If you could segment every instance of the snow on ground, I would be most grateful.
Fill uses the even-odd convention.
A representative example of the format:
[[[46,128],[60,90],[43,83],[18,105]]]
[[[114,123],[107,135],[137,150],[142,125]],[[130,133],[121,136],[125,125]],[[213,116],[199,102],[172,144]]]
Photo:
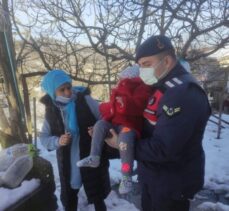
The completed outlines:
[[[219,194],[228,199],[229,197],[229,125],[222,123],[225,128],[222,129],[220,139],[216,139],[217,135],[217,129],[218,131],[217,125],[209,121],[205,133],[203,143],[204,148],[206,156],[205,177],[205,181],[204,188],[209,190],[213,190],[215,194]],[[211,202],[205,202],[198,206],[199,209],[205,211],[205,210],[210,211],[229,211],[229,206],[219,202],[215,203]],[[223,119],[229,122],[229,115],[223,115]],[[217,118],[211,117],[212,120],[216,121]]]
[[[0,188],[1,203],[0,204],[0,211],[2,211],[4,210],[11,205],[12,205],[20,199],[34,191],[40,184],[40,180],[38,179],[32,179],[28,181],[27,180],[23,181],[21,185],[18,187],[14,189]]]
[[[215,203],[209,202],[206,202],[202,203],[202,204],[198,206],[198,210],[199,209],[202,211],[228,211],[229,209],[229,207],[228,206],[223,204],[219,202]]]
[[[221,139],[216,139],[217,133],[217,127],[214,123],[208,122],[205,133],[203,142],[204,148],[206,155],[206,169],[205,182],[204,189],[214,190],[215,193],[219,193],[228,198],[229,198],[229,126],[223,123],[224,129],[222,129]],[[27,194],[34,189],[39,185],[39,180],[32,179],[31,181],[24,181],[21,186],[15,189],[11,190],[4,188],[0,188],[1,203],[0,204],[0,210],[4,210],[2,208],[8,206],[16,201],[21,197]],[[134,205],[129,202],[125,200],[120,198],[114,190],[109,195],[105,201],[109,211],[125,211],[129,210],[134,211],[139,211]],[[39,147],[41,156],[52,162],[55,177],[56,187],[56,194],[58,198],[58,204],[59,208],[58,211],[63,211],[63,208],[59,199],[60,191],[60,183],[58,175],[58,171],[57,167],[55,151],[49,152],[41,146],[38,140],[38,149]],[[209,201],[205,198],[203,203],[199,204],[198,203],[198,207],[193,209],[194,211],[198,210],[207,211],[229,211],[229,205],[219,202],[214,203]],[[121,176],[120,167],[120,160],[110,160],[110,171],[111,181],[112,185],[118,184],[120,180]],[[88,204],[84,190],[81,188],[79,195],[79,211],[93,211],[94,207]],[[224,115],[222,118],[229,122],[229,115]],[[196,198],[201,198],[201,195],[197,194]],[[133,179],[136,180],[136,175]]]
[[[221,192],[225,193],[225,197],[229,195],[229,143],[229,126],[223,123],[224,129],[222,129],[221,139],[216,139],[217,133],[217,127],[214,123],[208,122],[205,133],[203,142],[204,148],[206,155],[206,168],[205,183],[204,187],[207,189],[213,190],[217,192]],[[109,211],[125,211],[129,209],[132,210],[138,210],[134,205],[123,199],[120,199],[118,195],[113,191],[112,191],[106,200],[106,203]],[[39,145],[43,157],[51,161],[53,165],[54,169],[55,179],[57,187],[56,194],[59,199],[60,185],[59,181],[55,156],[55,152],[48,152],[43,148]],[[118,184],[120,180],[121,176],[120,167],[120,160],[110,160],[110,169],[111,181],[112,185]],[[198,206],[199,210],[225,211],[229,211],[229,206],[222,203],[204,202]],[[80,210],[85,211],[93,211],[94,209],[92,205],[88,205],[85,194],[83,189],[81,189],[79,195],[79,206]],[[224,115],[222,118],[229,122],[229,115]],[[60,211],[63,209],[59,200],[58,202]]]
[[[206,129],[203,143],[206,154],[206,166],[205,183],[205,187],[209,189],[219,190],[219,191],[223,189],[229,193],[229,125],[224,124],[222,125],[226,127],[222,129],[221,138],[222,139],[216,139],[217,135],[217,129],[218,129],[216,125],[210,122],[209,122]],[[223,118],[229,122],[229,115],[224,115]]]
[[[208,122],[205,133],[203,142],[204,148],[206,155],[206,168],[205,183],[204,187],[207,189],[213,190],[217,192],[224,192],[226,197],[229,195],[229,143],[229,125],[224,124],[222,125],[226,127],[222,131],[221,135],[221,139],[216,139],[217,133],[217,127],[214,123]],[[109,211],[124,211],[129,209],[135,211],[133,210],[138,210],[134,205],[123,199],[120,199],[118,195],[113,191],[112,191],[106,200],[106,203]],[[53,163],[56,185],[57,187],[56,194],[59,199],[60,189],[60,183],[58,177],[58,173],[55,155],[55,152],[47,152],[39,143],[39,148],[41,148],[41,155],[45,158],[51,161],[52,165]],[[119,183],[121,177],[120,166],[120,161],[115,159],[110,161],[110,169],[111,181],[112,185]],[[204,202],[197,207],[201,210],[229,211],[229,206],[221,203]],[[88,205],[85,194],[83,189],[81,189],[79,195],[79,206],[80,210],[85,211],[92,211],[94,210],[92,205]],[[222,118],[229,122],[229,115],[224,115]],[[63,210],[60,200],[59,201],[58,199],[59,211]]]

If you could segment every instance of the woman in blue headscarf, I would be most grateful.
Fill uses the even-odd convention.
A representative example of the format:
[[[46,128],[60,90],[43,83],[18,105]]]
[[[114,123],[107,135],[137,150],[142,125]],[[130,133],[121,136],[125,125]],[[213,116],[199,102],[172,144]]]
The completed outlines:
[[[61,187],[61,200],[66,211],[76,211],[78,199],[77,196],[79,190],[83,183],[89,203],[94,203],[96,211],[106,211],[104,200],[110,192],[110,185],[108,169],[108,159],[104,156],[103,161],[99,167],[94,169],[90,168],[85,168],[79,169],[76,165],[77,161],[87,156],[90,152],[91,138],[88,133],[88,128],[92,126],[100,116],[98,108],[98,103],[89,96],[88,90],[83,87],[72,87],[71,78],[62,70],[52,70],[45,75],[41,83],[42,88],[47,94],[40,100],[45,106],[45,118],[40,135],[40,139],[43,146],[50,151],[51,150],[56,150]]]

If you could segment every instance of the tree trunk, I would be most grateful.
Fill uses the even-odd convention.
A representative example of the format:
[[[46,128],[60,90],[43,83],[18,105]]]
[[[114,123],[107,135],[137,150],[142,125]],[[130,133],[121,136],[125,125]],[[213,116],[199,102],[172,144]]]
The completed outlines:
[[[5,133],[4,131],[0,130],[0,145],[2,148],[6,148],[18,143],[18,141],[19,143],[18,138],[14,137],[16,136],[12,136],[10,135]]]
[[[0,115],[1,119],[0,124],[0,130],[4,129],[4,132],[8,134],[12,134],[12,132],[8,121],[4,111],[2,107],[0,105]]]
[[[18,89],[16,74],[15,59],[14,45],[13,44],[11,26],[10,26],[7,31],[0,32],[0,63],[4,80],[4,84],[6,89],[7,98],[9,109],[9,117],[8,121],[11,128],[11,132],[10,136],[15,138],[18,142],[27,142],[25,122],[23,114],[23,107]],[[8,1],[7,0],[3,0],[2,4],[4,11],[6,11],[6,17],[9,21],[8,5]],[[4,127],[3,130],[4,132]]]

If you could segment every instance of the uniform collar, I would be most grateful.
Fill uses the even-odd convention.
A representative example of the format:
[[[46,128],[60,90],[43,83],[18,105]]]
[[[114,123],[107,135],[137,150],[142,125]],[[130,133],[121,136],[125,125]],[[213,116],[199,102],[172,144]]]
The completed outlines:
[[[164,85],[166,81],[168,81],[175,77],[178,77],[182,75],[187,74],[187,71],[185,70],[184,69],[180,64],[178,61],[175,66],[173,68],[168,74],[167,76],[162,79],[157,83],[154,86],[153,84],[153,88],[155,88],[160,87]]]

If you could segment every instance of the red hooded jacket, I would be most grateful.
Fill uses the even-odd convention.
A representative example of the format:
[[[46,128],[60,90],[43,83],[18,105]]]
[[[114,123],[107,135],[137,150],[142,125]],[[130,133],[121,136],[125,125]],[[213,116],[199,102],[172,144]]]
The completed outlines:
[[[146,107],[148,100],[151,95],[151,90],[150,86],[145,85],[140,78],[127,78],[122,80],[118,83],[116,88],[112,89],[112,91],[109,102],[101,103],[99,108],[103,118],[108,121],[112,122],[112,124],[121,125],[131,128],[136,130],[139,138],[142,129],[143,121],[143,112]]]

